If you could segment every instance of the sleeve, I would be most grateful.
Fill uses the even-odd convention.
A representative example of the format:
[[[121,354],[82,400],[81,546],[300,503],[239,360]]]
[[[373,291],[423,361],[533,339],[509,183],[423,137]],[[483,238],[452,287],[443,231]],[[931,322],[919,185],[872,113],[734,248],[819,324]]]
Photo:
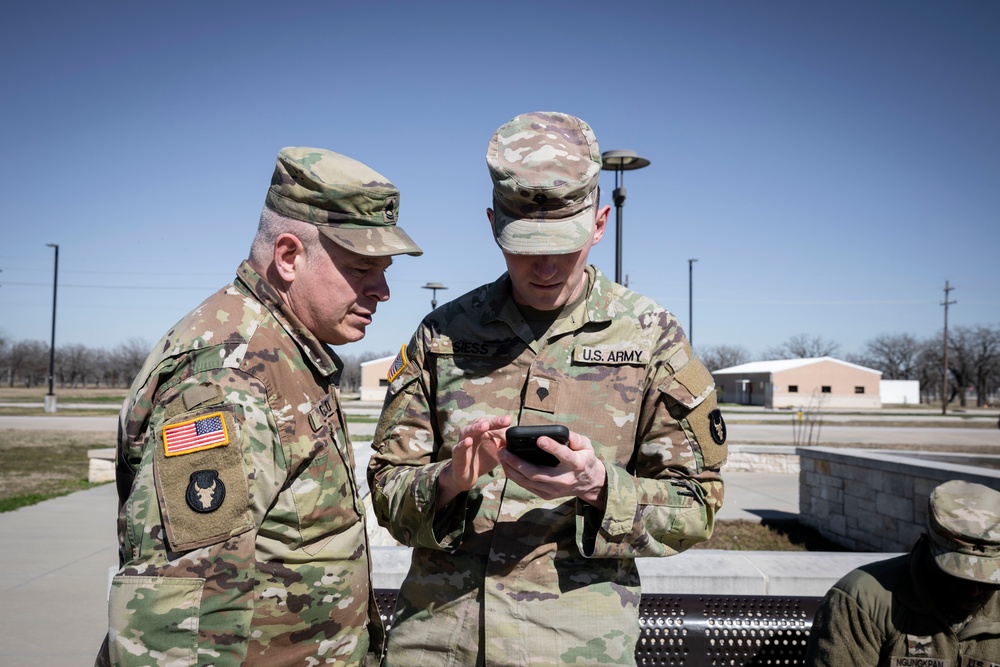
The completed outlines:
[[[442,510],[436,511],[438,477],[445,462],[436,460],[435,443],[441,438],[432,419],[431,378],[425,366],[427,358],[425,352],[426,329],[423,324],[409,343],[401,349],[389,371],[389,386],[381,417],[372,441],[373,452],[367,472],[376,517],[395,539],[404,545],[450,551],[458,546],[465,529],[465,511],[468,494],[461,494]]]
[[[583,555],[595,558],[628,558],[673,555],[709,538],[713,532],[715,516],[722,504],[724,490],[720,469],[727,456],[725,425],[717,405],[714,381],[700,360],[694,357],[675,320],[671,319],[672,325],[664,329],[673,335],[666,338],[654,355],[640,410],[636,444],[632,461],[627,469],[607,463],[607,502],[603,511],[578,502],[577,545]]]
[[[255,574],[255,535],[264,511],[253,508],[268,505],[268,490],[254,479],[272,476],[254,466],[255,456],[274,460],[282,454],[264,386],[252,386],[228,370],[200,374],[170,387],[146,404],[150,415],[141,448],[130,448],[142,458],[130,463],[136,474],[119,519],[122,566],[113,579],[109,601],[109,658],[114,665],[154,665],[164,661],[195,665],[205,664],[198,647],[213,646],[211,663],[219,666],[240,665],[245,660],[250,634]]]
[[[854,667],[876,667],[879,663],[885,635],[858,604],[857,600],[835,585],[825,596],[815,616],[809,635],[805,664],[815,667],[841,667],[848,664]]]

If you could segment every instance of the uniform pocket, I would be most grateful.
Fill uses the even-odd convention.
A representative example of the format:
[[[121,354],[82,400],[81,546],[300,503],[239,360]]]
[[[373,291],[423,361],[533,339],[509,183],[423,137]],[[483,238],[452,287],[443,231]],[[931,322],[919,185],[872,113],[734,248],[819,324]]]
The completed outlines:
[[[205,580],[200,578],[175,578],[119,575],[113,578],[109,601],[109,648],[112,665],[197,665],[197,641],[199,626],[201,598]]]

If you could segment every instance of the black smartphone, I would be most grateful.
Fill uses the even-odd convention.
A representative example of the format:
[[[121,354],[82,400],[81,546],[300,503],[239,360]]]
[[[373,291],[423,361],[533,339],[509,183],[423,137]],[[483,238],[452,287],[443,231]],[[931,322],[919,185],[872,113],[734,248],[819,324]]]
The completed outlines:
[[[556,457],[538,447],[536,441],[538,437],[546,436],[564,445],[568,443],[569,435],[569,430],[565,425],[551,424],[553,425],[515,426],[507,429],[506,436],[507,449],[516,455],[529,462],[539,466],[552,467],[558,465],[559,461]]]

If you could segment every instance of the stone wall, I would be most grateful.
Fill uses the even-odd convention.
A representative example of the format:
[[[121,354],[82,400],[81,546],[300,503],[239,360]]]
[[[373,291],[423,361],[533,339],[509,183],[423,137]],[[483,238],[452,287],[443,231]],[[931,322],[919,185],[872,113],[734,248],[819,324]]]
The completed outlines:
[[[817,530],[830,540],[855,551],[903,552],[909,549],[925,528],[928,496],[934,488],[945,481],[959,479],[978,483],[1000,490],[1000,471],[982,464],[997,466],[1000,456],[927,452],[828,448],[797,448],[800,463],[799,492],[800,522]]]

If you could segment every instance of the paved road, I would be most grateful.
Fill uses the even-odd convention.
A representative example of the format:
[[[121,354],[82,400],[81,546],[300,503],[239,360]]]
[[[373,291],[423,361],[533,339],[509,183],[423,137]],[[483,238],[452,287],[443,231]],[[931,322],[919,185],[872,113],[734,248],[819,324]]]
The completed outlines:
[[[909,445],[913,446],[944,445],[959,448],[972,446],[978,448],[994,446],[1000,450],[1000,429],[875,426],[868,427],[822,424],[817,428],[796,430],[791,423],[761,424],[741,423],[738,418],[727,420],[729,428],[729,440],[731,444],[765,444],[784,445],[807,444],[830,444]],[[0,416],[0,429],[103,431],[116,432],[118,419],[113,416],[69,416],[47,415],[43,416]],[[352,423],[349,427],[353,438],[359,440],[372,435],[375,423]]]

